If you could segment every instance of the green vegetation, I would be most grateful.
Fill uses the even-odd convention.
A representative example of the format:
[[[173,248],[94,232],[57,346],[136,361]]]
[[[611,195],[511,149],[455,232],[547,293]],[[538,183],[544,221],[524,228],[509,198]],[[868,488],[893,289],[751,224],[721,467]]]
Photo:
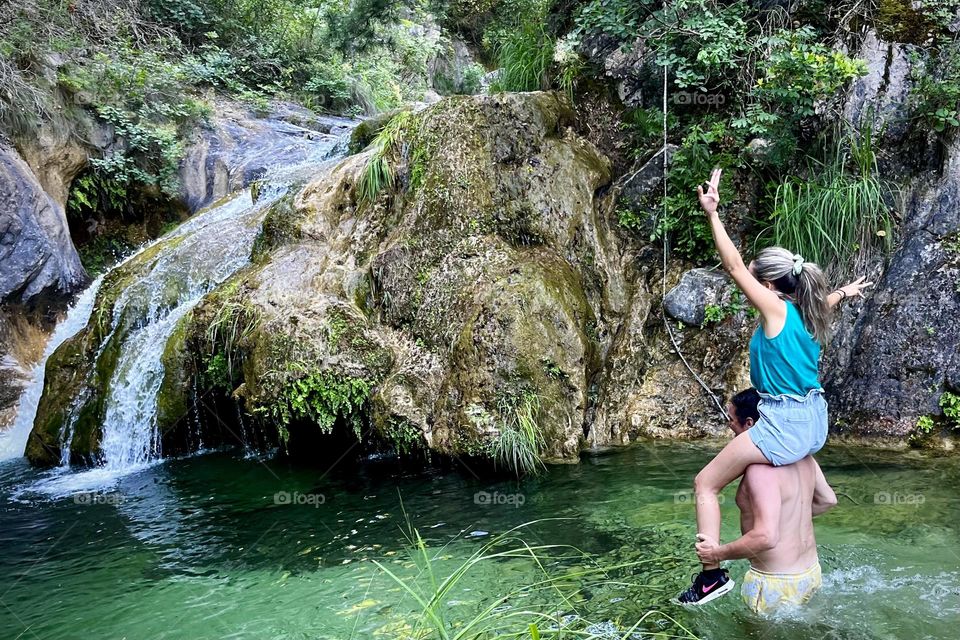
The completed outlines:
[[[554,42],[545,26],[545,14],[550,5],[543,3],[539,6],[519,15],[515,27],[497,34],[494,52],[500,74],[492,89],[496,91],[532,91],[548,88],[547,71],[553,59]]]
[[[746,312],[748,318],[752,319],[759,316],[759,312],[749,304],[741,290],[735,287],[731,293],[729,301],[722,304],[709,304],[704,306],[704,319],[701,327],[722,322],[731,317],[733,317],[742,312]]]
[[[397,144],[401,139],[405,130],[412,119],[412,113],[405,111],[393,117],[376,136],[372,144],[374,150],[360,180],[358,187],[359,200],[363,203],[372,203],[383,189],[391,189],[394,185],[394,173],[391,167],[389,157],[394,151]]]
[[[266,0],[80,0],[68,3],[57,0],[29,0],[0,6],[0,134],[29,136],[37,123],[63,115],[73,124],[83,120],[85,112],[112,129],[118,140],[103,157],[94,157],[75,182],[69,198],[69,210],[80,219],[103,217],[134,219],[142,209],[140,194],[169,198],[179,195],[178,169],[187,135],[211,113],[210,101],[218,92],[246,102],[257,112],[268,111],[271,98],[291,99],[322,111],[353,114],[374,113],[422,98],[430,82],[428,63],[440,50],[439,30],[409,28],[414,24],[432,24],[430,0],[402,3],[392,0]],[[467,80],[477,86],[480,71],[471,69]],[[81,139],[89,134],[81,130],[75,133]]]
[[[960,395],[945,390],[939,399],[939,405],[942,409],[944,418],[943,425],[953,431],[960,431]],[[937,423],[933,416],[925,415],[918,418],[914,430],[909,436],[908,441],[911,445],[920,446],[933,434]]]
[[[846,275],[845,266],[854,255],[890,249],[892,241],[893,226],[887,203],[896,195],[896,186],[879,178],[870,129],[864,129],[859,140],[851,136],[849,151],[838,145],[827,163],[811,163],[807,171],[808,179],[789,177],[777,188],[769,242],[774,245],[788,247],[822,266],[835,275]]]
[[[262,319],[259,310],[247,304],[227,299],[219,304],[206,330],[206,340],[210,347],[210,358],[206,361],[204,371],[211,385],[229,392],[233,390],[233,383],[239,376],[239,366],[246,343],[258,329]]]
[[[411,599],[419,610],[412,622],[412,633],[403,637],[443,640],[483,640],[497,638],[623,640],[648,635],[697,640],[693,633],[674,619],[655,610],[650,610],[633,623],[613,628],[592,624],[578,615],[578,605],[582,598],[577,585],[588,582],[594,590],[607,584],[643,592],[647,587],[625,577],[648,563],[644,561],[625,562],[614,566],[600,566],[592,557],[570,545],[531,545],[521,538],[524,529],[537,525],[536,521],[520,525],[491,539],[444,576],[441,572],[442,549],[432,552],[416,530],[408,525],[409,555],[416,572],[412,577],[402,577],[384,563],[374,561],[375,565]],[[529,584],[498,595],[478,612],[458,616],[461,607],[451,608],[448,603],[453,595],[463,589],[477,571],[488,563],[520,562],[534,566],[540,576]],[[518,601],[526,604],[519,607],[503,606]]]
[[[941,407],[950,427],[955,430],[960,429],[960,395],[955,394],[948,391],[942,394],[939,401],[940,408]]]
[[[913,84],[910,97],[912,110],[921,128],[931,128],[938,133],[945,134],[954,131],[960,126],[960,42],[953,40],[941,47],[939,55],[928,55],[925,65],[920,63],[920,56],[917,52],[912,53]]]
[[[791,171],[811,161],[798,153],[800,142],[821,118],[822,107],[838,96],[840,89],[853,79],[866,73],[865,64],[823,44],[830,39],[822,24],[784,23],[775,11],[764,12],[743,1],[719,4],[703,0],[676,3],[634,2],[627,0],[592,0],[574,16],[577,37],[600,31],[628,47],[638,38],[656,45],[655,63],[667,70],[671,103],[667,138],[678,144],[669,171],[667,200],[650,202],[645,208],[659,216],[654,236],[668,241],[672,251],[697,263],[706,263],[714,256],[712,237],[697,201],[696,188],[715,167],[738,170],[726,172],[721,192],[730,195],[734,177],[748,167],[773,183],[783,183]],[[645,158],[658,150],[663,116],[643,108],[628,113],[627,127],[636,132],[638,157]],[[641,230],[643,214],[619,212],[621,225]],[[761,231],[773,224],[765,211],[755,217]],[[763,141],[763,156],[755,155],[747,143],[758,138]]]
[[[331,433],[338,419],[342,419],[351,426],[357,438],[361,439],[365,407],[370,394],[371,384],[363,379],[323,371],[311,373],[303,377],[296,378],[287,383],[278,399],[266,410],[275,422],[282,441],[285,445],[289,436],[288,427],[292,420],[305,420],[317,426],[322,433]]]
[[[692,127],[673,156],[667,175],[669,190],[655,232],[655,238],[670,238],[671,249],[687,259],[698,260],[713,253],[713,241],[708,222],[699,205],[696,189],[715,167],[727,168],[739,166],[741,162],[733,148],[736,143],[727,125],[720,121]],[[726,184],[729,193],[729,174],[723,177],[722,192]]]
[[[492,443],[492,458],[500,465],[518,475],[538,473],[545,468],[541,456],[543,441],[540,427],[537,421],[540,409],[540,399],[536,394],[527,392],[517,401],[500,401],[499,412],[503,420],[500,426],[498,438]]]

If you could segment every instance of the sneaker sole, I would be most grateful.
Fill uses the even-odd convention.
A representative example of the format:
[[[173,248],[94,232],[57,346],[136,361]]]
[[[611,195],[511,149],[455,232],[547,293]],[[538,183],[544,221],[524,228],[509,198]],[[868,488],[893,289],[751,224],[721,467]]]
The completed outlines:
[[[706,604],[724,595],[733,589],[735,585],[735,580],[730,579],[723,585],[719,587],[713,592],[698,601],[694,603],[685,602],[681,602],[674,597],[673,602],[684,606],[698,606]]]

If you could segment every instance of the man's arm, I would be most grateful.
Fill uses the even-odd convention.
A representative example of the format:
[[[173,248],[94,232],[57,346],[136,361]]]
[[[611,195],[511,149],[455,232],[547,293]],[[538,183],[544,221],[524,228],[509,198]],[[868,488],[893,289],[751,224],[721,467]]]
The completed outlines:
[[[702,541],[697,544],[697,552],[703,562],[718,562],[725,560],[751,558],[776,546],[780,540],[779,524],[782,500],[775,468],[767,465],[751,465],[744,476],[752,507],[753,527],[738,539],[726,544],[717,546],[708,541]]]
[[[812,516],[820,515],[837,505],[837,498],[835,493],[827,482],[819,464],[812,458],[815,476],[815,483],[812,507]]]

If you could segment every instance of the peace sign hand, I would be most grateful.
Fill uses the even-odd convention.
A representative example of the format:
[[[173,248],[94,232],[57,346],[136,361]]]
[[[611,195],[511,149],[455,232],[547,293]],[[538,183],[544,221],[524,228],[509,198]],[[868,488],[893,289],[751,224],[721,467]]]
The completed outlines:
[[[718,190],[722,172],[720,168],[715,168],[712,173],[709,181],[702,184],[697,189],[700,204],[709,217],[716,214],[719,203],[719,192]]]

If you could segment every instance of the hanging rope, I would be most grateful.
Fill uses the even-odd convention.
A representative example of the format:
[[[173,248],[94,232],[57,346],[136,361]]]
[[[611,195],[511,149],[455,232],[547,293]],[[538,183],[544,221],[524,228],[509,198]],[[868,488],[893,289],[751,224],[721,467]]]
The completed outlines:
[[[663,242],[662,289],[661,302],[661,313],[665,328],[676,353],[691,375],[708,395],[726,422],[730,420],[723,404],[698,374],[694,370],[684,356],[668,319],[665,307],[667,266],[669,253],[669,234],[663,233]],[[662,217],[666,219],[667,211],[668,181],[667,179],[668,165],[667,151],[668,137],[668,67],[664,64],[662,106],[663,110],[662,131],[663,138],[662,157],[663,207]]]

